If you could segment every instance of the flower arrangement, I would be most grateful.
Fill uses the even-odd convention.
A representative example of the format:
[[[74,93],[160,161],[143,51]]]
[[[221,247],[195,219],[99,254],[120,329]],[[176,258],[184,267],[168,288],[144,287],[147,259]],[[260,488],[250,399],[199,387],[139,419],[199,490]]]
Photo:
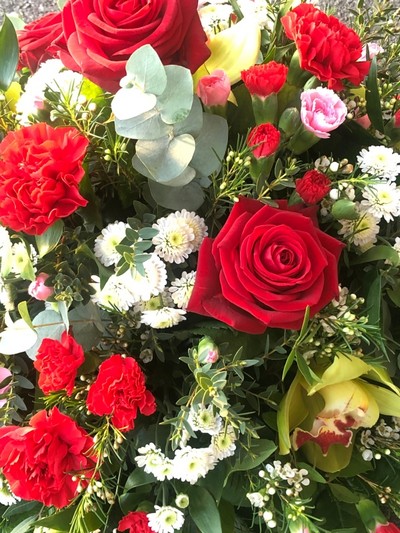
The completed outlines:
[[[26,25],[10,15],[0,29],[0,528],[3,533],[114,533],[222,533],[283,532],[389,533],[400,532],[400,391],[399,387],[400,245],[400,96],[398,12],[394,7],[367,9],[360,0],[351,27],[309,2],[262,0],[151,0],[147,2],[68,0],[56,11]]]

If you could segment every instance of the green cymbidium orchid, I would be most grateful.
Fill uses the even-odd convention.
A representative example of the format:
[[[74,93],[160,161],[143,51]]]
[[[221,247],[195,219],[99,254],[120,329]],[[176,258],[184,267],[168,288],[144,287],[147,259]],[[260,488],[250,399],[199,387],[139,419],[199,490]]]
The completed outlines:
[[[346,467],[350,460],[354,443],[354,429],[371,427],[378,421],[379,415],[400,416],[400,391],[392,382],[385,369],[371,365],[359,358],[346,354],[337,354],[334,361],[328,368],[316,365],[313,370],[321,379],[312,385],[308,384],[299,371],[278,409],[278,426],[281,454],[288,454],[291,449],[296,450],[300,448],[310,463],[327,472],[335,472]]]

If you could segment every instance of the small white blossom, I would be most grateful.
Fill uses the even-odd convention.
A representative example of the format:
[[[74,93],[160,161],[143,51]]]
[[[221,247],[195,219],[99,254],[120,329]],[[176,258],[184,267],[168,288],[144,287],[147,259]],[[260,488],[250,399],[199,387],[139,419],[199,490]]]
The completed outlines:
[[[175,219],[178,224],[186,225],[190,227],[193,233],[193,238],[191,241],[192,252],[198,251],[203,240],[208,234],[206,225],[203,218],[199,217],[195,212],[189,212],[184,209],[179,212],[176,212],[168,216],[172,219]]]
[[[183,309],[186,309],[192,293],[194,287],[196,276],[196,272],[192,271],[188,274],[185,270],[182,274],[181,278],[177,278],[171,282],[171,286],[168,289],[171,295],[173,301],[176,306]]]
[[[188,418],[188,422],[194,431],[198,431],[212,435],[218,434],[222,429],[222,418],[217,414],[215,415],[213,411],[213,406],[210,404],[207,408],[200,406],[196,408],[192,406],[189,413]]]
[[[250,503],[253,507],[257,507],[259,508],[263,507],[265,502],[264,501],[263,495],[259,492],[254,492],[252,493],[247,493],[246,496],[250,502]]]
[[[14,495],[6,479],[0,474],[0,505],[9,506],[16,504],[20,499],[20,498]]]
[[[163,329],[175,326],[180,322],[187,319],[185,316],[186,312],[181,309],[177,309],[170,307],[163,307],[155,310],[146,310],[142,312],[141,318],[141,322],[146,325],[152,328],[159,329]]]
[[[155,246],[155,253],[167,262],[179,264],[184,262],[185,260],[193,250],[192,242],[194,241],[195,237],[193,230],[183,219],[178,219],[175,213],[173,213],[167,217],[160,218],[152,227],[158,231],[157,235],[151,240]]]
[[[234,430],[232,426],[228,426],[225,430],[225,427],[219,434],[212,437],[211,447],[217,459],[221,460],[231,456],[235,454],[236,448],[236,435]]]
[[[165,506],[161,507],[156,505],[155,508],[155,512],[147,514],[147,517],[150,528],[156,533],[172,533],[176,530],[181,529],[184,523],[184,516],[182,512],[178,509],[174,507],[170,506]]]
[[[208,448],[193,448],[187,445],[186,447],[179,449],[175,452],[174,462],[175,466],[175,479],[188,482],[191,484],[195,484],[200,478],[204,478],[210,470],[214,468],[216,461],[212,451]]]
[[[392,148],[390,148],[383,146],[371,146],[367,149],[361,150],[360,154],[357,158],[357,162],[362,172],[369,174],[373,176],[386,179],[392,181],[394,181],[400,172],[400,154],[395,153]]]
[[[340,220],[342,228],[338,230],[338,234],[342,235],[356,246],[360,248],[361,252],[371,248],[376,243],[379,232],[379,219],[371,213],[367,211],[364,208],[359,210],[360,217],[355,220]]]
[[[91,297],[93,302],[101,307],[112,310],[112,309],[116,309],[120,311],[128,311],[137,301],[139,298],[130,291],[129,287],[132,280],[128,272],[120,276],[114,274],[108,279],[103,288],[100,288],[100,279],[96,276],[92,276],[93,282],[90,284],[97,292]]]
[[[129,227],[127,223],[117,222],[110,224],[102,230],[100,235],[95,240],[94,251],[95,255],[104,266],[116,265],[121,258],[121,254],[116,251],[116,246],[119,245],[126,235],[126,229]]]
[[[361,205],[369,212],[379,219],[383,217],[388,222],[392,221],[396,217],[400,215],[400,189],[396,187],[396,183],[384,182],[365,187],[362,194],[365,200],[361,201]]]

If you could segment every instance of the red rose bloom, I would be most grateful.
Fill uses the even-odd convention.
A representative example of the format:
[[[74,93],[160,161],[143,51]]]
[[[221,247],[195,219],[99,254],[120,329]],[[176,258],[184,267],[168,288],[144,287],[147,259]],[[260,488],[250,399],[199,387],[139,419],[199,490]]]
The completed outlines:
[[[62,33],[61,12],[52,12],[28,24],[21,30],[17,32],[20,50],[20,66],[27,67],[34,73],[40,64],[45,61],[54,57],[54,54],[49,50],[54,41],[62,39]]]
[[[74,474],[84,472],[88,479],[92,474],[96,458],[89,456],[89,451],[93,444],[93,439],[69,417],[61,413],[55,406],[48,414],[43,410],[34,415],[29,423],[29,427],[7,426],[0,428],[0,466],[14,494],[25,500],[37,500],[48,506],[53,506],[60,508],[67,506],[77,494],[78,480],[73,480]]]
[[[264,123],[253,128],[248,135],[247,143],[250,148],[252,148],[253,155],[258,159],[270,156],[278,150],[280,142],[280,132],[271,123]]]
[[[123,518],[119,522],[117,530],[121,532],[128,530],[128,533],[153,533],[153,531],[148,524],[147,514],[145,512],[137,511],[135,512],[131,512]]]
[[[326,14],[310,4],[301,4],[285,15],[281,20],[283,27],[288,38],[294,40],[299,54],[301,68],[310,72],[323,82],[328,82],[328,88],[340,91],[343,87],[342,79],[346,79],[358,86],[369,72],[370,61],[358,61],[362,54],[362,44],[358,35],[335,17]]]
[[[136,360],[131,357],[123,357],[119,354],[115,354],[101,364],[99,368],[99,373],[95,381],[90,387],[87,399],[87,407],[90,412],[100,416],[111,415],[111,421],[114,426],[124,432],[133,429],[138,409],[145,415],[150,415],[154,413],[156,408],[154,396],[145,388],[145,377]]]
[[[34,366],[40,373],[38,383],[38,385],[45,394],[65,389],[69,397],[72,393],[77,372],[77,369],[84,363],[84,353],[82,347],[66,332],[64,332],[60,341],[47,338],[43,340],[38,351]]]
[[[302,178],[296,180],[296,191],[305,203],[310,204],[315,204],[322,200],[330,190],[331,182],[326,175],[316,170],[312,170],[307,172],[306,172]]]
[[[263,98],[268,96],[273,93],[278,93],[282,88],[287,79],[288,67],[283,64],[272,61],[270,63],[255,65],[241,72],[241,77],[251,95],[255,95]]]
[[[197,11],[197,0],[149,0],[145,2],[134,0],[104,0],[100,2],[95,0],[70,0],[65,5],[62,11],[63,28],[66,45],[60,44],[60,58],[66,67],[79,72],[104,89],[115,92],[119,89],[119,82],[125,74],[126,62],[134,51],[146,44],[150,44],[156,51],[164,64],[177,64],[189,68],[193,73],[209,57],[210,52],[206,45],[206,35],[202,27]]]
[[[316,208],[287,207],[287,201],[279,201],[279,208],[272,207],[257,200],[242,197],[234,206],[225,224],[215,239],[205,237],[200,248],[195,284],[188,306],[188,311],[212,317],[228,324],[237,330],[255,334],[263,333],[267,326],[291,329],[300,329],[308,305],[312,316],[338,295],[338,279],[337,264],[343,244],[319,229],[315,221]]]
[[[377,525],[375,531],[374,529],[374,533],[400,533],[400,528],[395,525],[396,524],[390,523],[386,523],[388,524],[379,524]]]
[[[87,205],[87,200],[80,195],[78,186],[84,175],[82,163],[89,141],[72,127],[53,128],[44,123],[40,123],[9,132],[0,144],[0,222],[15,231],[22,231],[28,234],[37,235],[41,234],[56,221],[70,215],[79,207]]]

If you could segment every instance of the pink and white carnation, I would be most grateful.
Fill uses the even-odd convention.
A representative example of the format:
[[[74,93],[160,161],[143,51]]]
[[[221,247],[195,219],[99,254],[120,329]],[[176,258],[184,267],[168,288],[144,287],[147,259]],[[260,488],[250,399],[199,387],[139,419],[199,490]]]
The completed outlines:
[[[317,137],[325,139],[330,137],[330,132],[338,128],[343,123],[346,118],[347,112],[346,106],[336,93],[333,90],[321,87],[314,89],[305,90],[301,95],[301,109],[300,113],[302,122],[305,128],[316,135]]]

